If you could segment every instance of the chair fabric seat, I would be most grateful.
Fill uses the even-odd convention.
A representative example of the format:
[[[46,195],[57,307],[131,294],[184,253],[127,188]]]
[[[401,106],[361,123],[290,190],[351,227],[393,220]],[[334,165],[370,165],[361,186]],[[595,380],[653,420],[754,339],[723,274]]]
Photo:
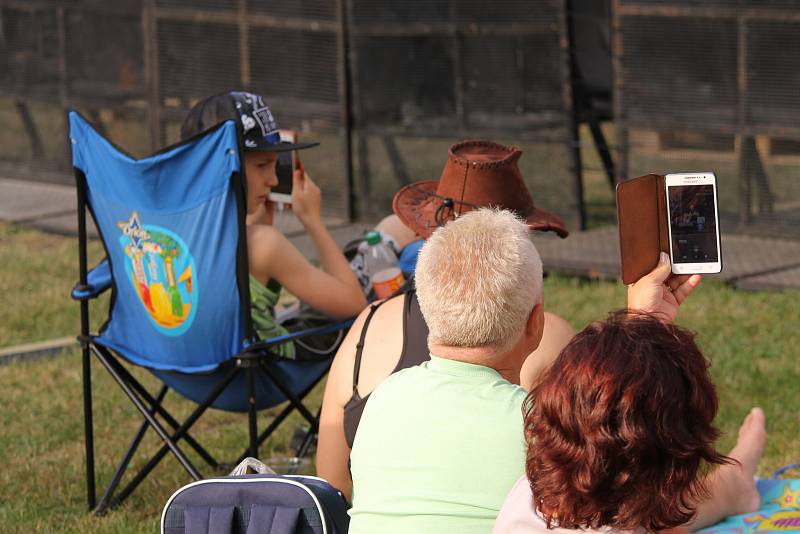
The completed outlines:
[[[217,384],[233,367],[235,361],[231,360],[222,364],[214,371],[203,373],[186,373],[149,369],[153,374],[171,388],[183,396],[198,403],[202,402]],[[276,358],[270,365],[271,369],[294,394],[299,397],[328,371],[331,360],[313,361],[301,361]],[[232,412],[245,412],[249,409],[246,373],[239,373],[210,407]],[[260,374],[267,378],[262,369],[256,367],[255,392],[257,410],[272,407],[287,400],[283,393],[268,380],[261,379]]]

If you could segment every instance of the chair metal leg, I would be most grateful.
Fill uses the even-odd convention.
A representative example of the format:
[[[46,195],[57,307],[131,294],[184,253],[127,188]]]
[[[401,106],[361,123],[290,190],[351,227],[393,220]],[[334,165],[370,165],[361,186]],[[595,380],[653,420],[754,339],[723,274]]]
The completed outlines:
[[[95,510],[96,514],[100,515],[104,514],[108,507],[111,497],[121,481],[122,477],[146,432],[149,425],[145,420],[141,425],[133,440],[126,454],[118,467]],[[156,403],[160,405],[169,389],[165,384],[159,392],[155,400]],[[156,405],[151,405],[150,414],[154,414],[156,410]]]
[[[271,422],[259,436],[257,442],[259,447],[267,440],[274,431],[291,413],[295,409],[295,405],[290,402]],[[321,375],[318,379],[313,382],[310,386],[299,394],[302,399],[319,384],[325,376]],[[238,465],[248,454],[248,449],[235,461],[235,465]],[[270,385],[263,376],[259,374],[258,376],[268,388]],[[318,428],[318,424],[312,426],[311,430]]]
[[[123,379],[118,370],[121,365],[116,360],[107,358],[103,353],[92,346],[95,354],[100,360],[112,376],[118,383],[124,392],[146,420],[177,458],[181,464],[195,480],[200,480],[202,477],[194,466],[178,447],[174,440],[176,438],[171,438],[155,418],[147,409],[128,383]]]
[[[155,407],[157,415],[159,415],[175,430],[181,425],[160,403],[156,402],[152,396],[130,373],[124,366],[120,366],[120,373],[133,387],[142,398],[149,404]],[[218,468],[219,464],[215,458],[209,453],[187,432],[182,438],[214,469]]]
[[[171,437],[171,440],[177,441],[185,436],[185,434],[230,383],[241,370],[238,368],[233,368],[220,382],[214,389],[204,402],[198,406],[195,410],[175,432]],[[171,449],[166,443],[135,476],[118,494],[111,502],[110,506],[116,506],[123,502],[135,489],[161,460]]]
[[[271,434],[291,413],[295,408],[290,404],[283,409],[271,422],[258,437],[257,442],[257,446],[261,446]],[[234,463],[234,465],[238,465],[242,461],[250,454],[249,446]]]
[[[82,351],[82,371],[84,415],[85,445],[86,476],[87,490],[87,500],[89,510],[94,510],[96,503],[95,473],[93,434],[92,386],[91,385],[91,356],[88,346],[85,346]],[[88,304],[82,301],[81,306]]]
[[[283,383],[273,370],[268,367],[264,361],[258,361],[261,368],[274,384],[289,401],[303,416],[311,425],[317,425],[314,417],[309,410],[305,407],[297,396],[287,387]]]
[[[321,407],[317,412],[316,417],[317,423],[316,427],[313,426],[309,428],[300,446],[297,450],[296,455],[301,458],[305,456],[309,449],[314,439],[318,434],[318,423],[320,418],[321,412]]]
[[[257,427],[256,401],[255,396],[254,373],[254,368],[251,366],[246,369],[247,376],[248,398],[248,414],[249,446],[249,453],[251,457],[258,458]]]
[[[79,338],[82,348],[82,373],[85,441],[85,453],[87,485],[87,498],[89,510],[95,509],[96,500],[94,451],[93,434],[93,422],[91,372],[89,304],[88,300],[80,300],[80,314],[81,334]],[[85,182],[85,175],[75,168],[75,175],[77,190],[78,239],[79,281],[81,287],[87,287],[87,245],[86,216],[87,206]]]

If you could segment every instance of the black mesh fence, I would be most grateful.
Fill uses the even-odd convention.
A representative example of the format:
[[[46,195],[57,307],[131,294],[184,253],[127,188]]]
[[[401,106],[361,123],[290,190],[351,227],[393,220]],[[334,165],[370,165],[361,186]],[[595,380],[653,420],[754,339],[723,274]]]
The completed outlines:
[[[113,141],[138,157],[178,140],[180,120],[196,101],[208,95],[242,87],[264,95],[281,126],[297,129],[301,138],[321,140],[323,145],[305,157],[306,166],[323,188],[328,216],[373,218],[389,212],[391,196],[405,182],[438,177],[450,143],[463,138],[493,138],[522,146],[528,151],[521,162],[538,204],[562,214],[573,229],[577,224],[579,194],[571,170],[569,136],[570,102],[565,0],[504,0],[487,4],[473,0],[411,0],[404,2],[347,0],[119,0],[0,0],[0,169],[4,175],[70,182],[65,112],[72,107],[82,111]],[[349,149],[350,132],[356,136],[355,150]]]
[[[55,181],[68,181],[69,154],[66,139],[65,109],[74,108],[85,113],[112,138],[130,137],[129,149],[141,153],[149,147],[144,109],[145,79],[141,25],[141,2],[137,0],[118,1],[113,3],[86,0],[66,2],[32,1],[0,1],[0,122],[3,126],[0,132],[0,164],[6,176],[17,177],[33,175]]]
[[[800,75],[800,0],[727,0],[701,1],[615,0],[615,115],[618,137],[618,172],[621,179],[651,172],[715,170],[718,178],[721,216],[726,230],[793,237],[800,236]]]
[[[349,214],[348,153],[346,146],[341,5],[331,0],[288,2],[251,0],[0,0],[0,137],[0,169],[4,176],[34,178],[71,183],[65,119],[67,109],[79,109],[113,141],[137,157],[179,140],[179,126],[187,111],[196,101],[211,94],[237,89],[247,89],[264,95],[281,127],[297,129],[301,138],[320,140],[323,146],[307,156],[305,165],[325,192],[325,212],[330,216],[346,220]]]
[[[348,0],[348,6],[353,93],[359,197],[370,216],[386,212],[394,192],[409,181],[438,179],[446,158],[447,150],[452,141],[467,138],[489,138],[520,145],[526,152],[520,163],[537,204],[561,214],[573,229],[578,225],[578,197],[571,172],[569,136],[570,102],[565,2],[556,0],[525,1],[505,0],[488,4],[472,0],[451,0],[391,2],[384,0]]]

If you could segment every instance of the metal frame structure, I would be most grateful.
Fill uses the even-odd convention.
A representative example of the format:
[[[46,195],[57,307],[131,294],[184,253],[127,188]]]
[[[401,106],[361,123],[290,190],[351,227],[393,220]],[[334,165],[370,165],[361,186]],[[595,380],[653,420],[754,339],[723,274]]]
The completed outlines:
[[[756,120],[753,109],[751,67],[748,56],[750,40],[755,36],[750,24],[763,22],[782,23],[796,23],[800,30],[800,11],[777,5],[764,6],[755,1],[693,3],[673,2],[646,2],[638,0],[612,0],[612,40],[614,80],[614,115],[617,131],[616,153],[617,167],[617,180],[627,179],[631,149],[629,130],[633,127],[655,128],[683,130],[694,127],[708,132],[735,136],[738,155],[738,227],[745,231],[754,222],[753,199],[753,183],[758,188],[759,214],[771,214],[774,197],[755,139],[758,134],[783,138],[800,139],[800,125],[772,120]],[[734,53],[736,58],[734,95],[735,109],[730,120],[704,116],[694,125],[676,115],[662,114],[656,123],[645,124],[629,116],[625,75],[626,61],[625,41],[627,37],[621,23],[625,17],[649,17],[655,19],[697,21],[728,21],[736,25],[736,41]]]
[[[117,114],[134,117],[144,123],[149,151],[154,151],[168,143],[166,128],[169,122],[180,122],[194,101],[206,94],[191,96],[170,94],[164,83],[160,53],[160,29],[167,24],[184,23],[188,25],[208,23],[234,28],[238,39],[234,46],[237,56],[234,60],[239,74],[235,87],[221,86],[218,90],[237,89],[251,90],[258,85],[259,77],[253,70],[250,37],[256,32],[291,31],[330,36],[336,44],[336,102],[313,102],[288,95],[268,94],[271,105],[276,108],[299,110],[311,118],[310,125],[324,131],[336,132],[343,149],[342,168],[334,171],[349,190],[343,197],[340,210],[345,217],[353,215],[355,209],[351,202],[352,167],[350,153],[349,89],[346,57],[343,0],[331,0],[331,10],[336,16],[331,20],[272,15],[253,11],[253,0],[231,0],[228,8],[198,8],[193,5],[179,6],[177,0],[127,0],[123,2],[94,2],[87,4],[68,2],[64,0],[0,0],[0,8],[15,13],[24,13],[33,18],[52,14],[56,21],[55,47],[49,53],[56,57],[55,67],[50,65],[49,58],[32,57],[27,61],[36,69],[56,69],[47,75],[54,80],[50,87],[32,87],[0,88],[0,95],[15,100],[23,127],[29,138],[35,170],[63,170],[65,182],[67,178],[68,149],[62,159],[42,168],[42,138],[32,117],[28,101],[44,98],[58,104],[65,116],[68,109],[84,109],[99,125],[95,111],[109,108]],[[70,13],[84,13],[104,17],[122,16],[137,20],[132,27],[139,37],[140,49],[131,51],[131,56],[141,58],[141,70],[135,71],[136,86],[128,90],[122,90],[112,85],[85,81],[77,88],[71,86],[67,21]]]
[[[355,19],[356,9],[355,0],[347,0],[349,51],[348,55],[351,67],[355,145],[355,158],[359,171],[359,190],[363,216],[376,216],[369,211],[372,184],[366,138],[373,136],[379,137],[390,159],[399,187],[411,181],[395,142],[395,136],[456,139],[474,136],[477,128],[481,136],[496,137],[511,137],[520,141],[528,140],[561,143],[568,149],[569,171],[573,178],[573,191],[580,227],[585,227],[580,151],[576,143],[577,128],[574,120],[570,54],[567,24],[567,8],[565,0],[552,0],[558,15],[555,26],[542,22],[467,23],[459,21],[455,12],[459,7],[455,1],[449,2],[449,18],[436,22],[375,23],[361,24]],[[506,116],[488,116],[478,124],[471,123],[465,104],[467,81],[464,63],[463,41],[468,38],[526,37],[533,35],[554,33],[558,35],[561,113],[528,113],[519,124],[510,124]],[[364,83],[359,78],[359,54],[363,52],[362,40],[383,37],[442,37],[447,39],[453,61],[453,75],[452,79],[455,108],[452,116],[428,118],[408,126],[369,123],[364,108]],[[541,130],[549,127],[563,129],[565,134],[559,139],[543,136]]]

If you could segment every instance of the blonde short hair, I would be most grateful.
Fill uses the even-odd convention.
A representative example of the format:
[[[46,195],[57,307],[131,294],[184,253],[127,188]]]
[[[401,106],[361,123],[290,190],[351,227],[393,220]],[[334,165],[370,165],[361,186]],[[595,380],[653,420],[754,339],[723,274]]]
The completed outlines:
[[[469,212],[435,231],[421,249],[415,274],[417,294],[421,310],[429,329],[429,344],[463,347],[480,347],[491,346],[501,350],[516,342],[519,338],[529,315],[534,306],[542,301],[542,266],[540,256],[530,239],[528,226],[509,211],[485,208]]]

